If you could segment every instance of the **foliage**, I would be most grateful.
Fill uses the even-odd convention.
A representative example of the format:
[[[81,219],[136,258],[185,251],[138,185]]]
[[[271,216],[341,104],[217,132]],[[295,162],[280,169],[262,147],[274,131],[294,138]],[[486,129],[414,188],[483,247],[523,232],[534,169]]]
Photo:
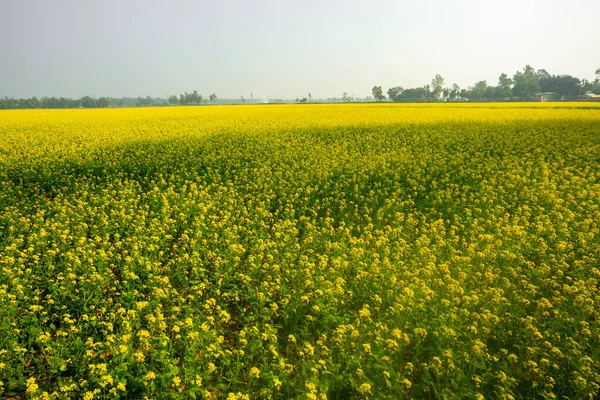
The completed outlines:
[[[186,93],[180,95],[180,97],[179,104],[184,105],[198,105],[202,103],[202,101],[203,97],[195,90],[191,93],[184,92]]]
[[[432,98],[436,100],[439,98],[442,93],[445,80],[444,79],[441,75],[437,74],[434,77],[431,82],[432,94]]]
[[[530,99],[531,95],[532,95],[540,91],[539,81],[539,77],[534,70],[530,65],[526,65],[522,71],[517,71],[513,77],[514,86],[513,89],[513,94],[517,97],[522,100]]]
[[[151,96],[146,96],[145,98],[139,97],[138,97],[136,102],[136,106],[152,106],[154,103],[154,101]],[[88,108],[90,107],[85,107]]]
[[[426,101],[430,92],[425,88],[410,88],[402,91],[395,97],[396,101]]]
[[[380,86],[374,86],[372,89],[372,94],[375,100],[378,101],[382,101],[385,99],[385,95],[383,93],[382,87]]]
[[[577,78],[573,77],[569,75],[561,75],[559,76],[548,76],[540,80],[540,88],[542,92],[554,92],[566,98],[576,98],[580,95],[581,87],[580,89],[581,81]]]
[[[473,101],[510,101],[517,98],[523,101],[537,100],[536,93],[543,92],[555,92],[557,100],[569,100],[581,98],[587,92],[600,93],[600,74],[596,71],[597,78],[591,82],[568,75],[552,75],[543,69],[536,71],[530,65],[526,65],[522,71],[517,71],[511,80],[506,73],[502,73],[499,77],[497,86],[490,86],[485,80],[477,82],[471,87],[462,90],[455,84],[450,88],[444,87],[444,79],[438,74],[432,79],[431,84],[418,88],[404,90],[400,87],[388,89],[388,97],[393,101],[398,102],[409,101],[414,102],[418,101],[459,100],[467,99]]]
[[[180,107],[107,110],[40,110],[3,112],[0,126],[0,397],[41,399],[144,398],[310,398],[355,399],[462,398],[597,398],[600,394],[600,158],[600,108],[595,104],[572,103],[561,107],[546,104],[456,105],[379,105]]]
[[[390,100],[395,101],[399,101],[399,97],[402,93],[404,90],[401,86],[398,86],[388,89],[387,93]]]

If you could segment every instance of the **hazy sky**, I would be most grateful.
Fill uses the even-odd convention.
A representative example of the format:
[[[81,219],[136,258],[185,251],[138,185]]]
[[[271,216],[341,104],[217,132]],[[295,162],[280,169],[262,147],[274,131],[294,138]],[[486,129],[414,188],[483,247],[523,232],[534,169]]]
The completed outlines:
[[[569,73],[581,78],[592,79],[600,63],[600,0],[363,0],[252,0],[0,0],[0,97],[61,96],[162,96],[196,90],[205,95],[215,92],[220,98],[246,96],[252,91],[255,97],[303,97],[310,91],[315,98],[340,97],[344,91],[357,96],[368,96],[373,85],[412,87],[426,85],[437,72],[444,77],[448,86],[455,82],[464,87],[484,79],[495,85],[500,73],[512,74],[527,63],[555,74]]]

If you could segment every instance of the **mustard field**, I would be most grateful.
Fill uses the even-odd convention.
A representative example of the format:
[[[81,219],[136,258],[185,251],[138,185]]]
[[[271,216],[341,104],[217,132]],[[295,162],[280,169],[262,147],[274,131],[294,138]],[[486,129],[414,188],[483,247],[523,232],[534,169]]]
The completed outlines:
[[[0,397],[16,399],[526,399],[591,399],[600,397],[600,104],[404,104],[217,106],[87,110],[0,111]]]

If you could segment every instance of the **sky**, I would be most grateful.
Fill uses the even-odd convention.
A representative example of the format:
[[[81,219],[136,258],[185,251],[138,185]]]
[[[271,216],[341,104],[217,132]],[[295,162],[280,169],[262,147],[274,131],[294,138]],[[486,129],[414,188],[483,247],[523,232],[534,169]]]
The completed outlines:
[[[593,79],[595,70],[600,67],[600,0],[363,0],[84,0],[0,0],[0,97],[63,96],[146,96],[161,97],[196,90],[206,96],[214,92],[220,98],[250,98],[303,98],[310,92],[314,98],[341,97],[344,92],[359,97],[370,95],[373,85],[382,86],[385,92],[391,86],[416,87],[430,83],[435,74],[442,74],[448,87],[455,83],[464,88],[484,79],[495,85],[501,72],[512,75],[527,64],[554,74],[570,74],[580,78]]]

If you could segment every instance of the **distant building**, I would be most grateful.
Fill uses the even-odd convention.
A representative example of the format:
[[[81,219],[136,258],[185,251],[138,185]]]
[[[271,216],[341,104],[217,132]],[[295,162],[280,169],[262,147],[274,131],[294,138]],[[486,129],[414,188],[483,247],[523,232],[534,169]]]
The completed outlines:
[[[533,96],[533,100],[538,101],[544,102],[545,101],[550,101],[558,99],[558,94],[554,92],[541,92],[539,93],[535,93]]]

